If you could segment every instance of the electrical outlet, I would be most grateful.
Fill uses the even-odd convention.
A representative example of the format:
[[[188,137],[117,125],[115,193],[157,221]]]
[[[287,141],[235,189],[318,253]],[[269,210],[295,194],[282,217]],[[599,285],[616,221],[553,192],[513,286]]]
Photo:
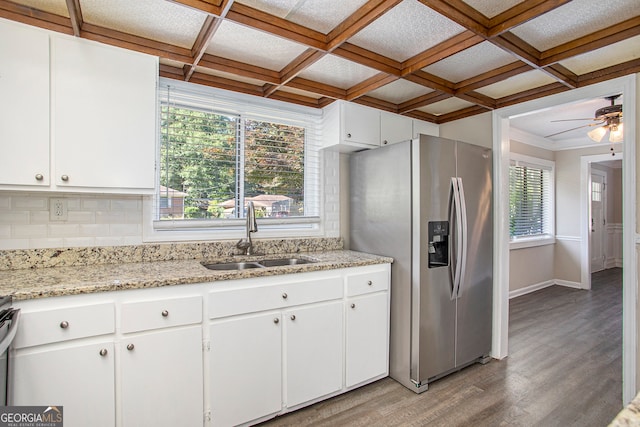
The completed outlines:
[[[67,220],[68,213],[67,208],[67,200],[60,198],[51,198],[50,201],[50,221],[60,221]]]

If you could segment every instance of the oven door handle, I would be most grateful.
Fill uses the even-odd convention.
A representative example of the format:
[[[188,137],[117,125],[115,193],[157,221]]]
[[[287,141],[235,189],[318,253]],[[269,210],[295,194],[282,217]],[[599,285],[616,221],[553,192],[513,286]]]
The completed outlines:
[[[4,354],[7,350],[11,344],[16,335],[20,316],[20,309],[13,309],[11,316],[11,325],[10,325],[6,335],[0,343],[0,354]]]

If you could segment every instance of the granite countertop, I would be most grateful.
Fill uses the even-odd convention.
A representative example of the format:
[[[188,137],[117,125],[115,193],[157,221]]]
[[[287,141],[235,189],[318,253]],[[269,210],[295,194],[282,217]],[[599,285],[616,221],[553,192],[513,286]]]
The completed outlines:
[[[172,260],[56,267],[20,269],[0,271],[0,295],[11,295],[15,301],[47,297],[166,286],[220,281],[343,268],[393,262],[391,258],[346,250],[333,250],[290,254],[273,254],[262,256],[233,256],[221,258],[198,260]],[[212,263],[281,258],[287,257],[306,258],[316,262],[297,265],[221,271],[210,270],[203,266],[203,262]]]
[[[609,425],[609,427],[639,426],[640,426],[640,392],[614,419]]]

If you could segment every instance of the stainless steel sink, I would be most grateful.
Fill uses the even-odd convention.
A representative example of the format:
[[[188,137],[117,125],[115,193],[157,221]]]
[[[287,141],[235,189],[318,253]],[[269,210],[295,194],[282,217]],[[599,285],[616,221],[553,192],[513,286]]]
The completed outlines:
[[[237,262],[215,263],[203,263],[203,266],[211,270],[223,271],[236,270],[241,270],[259,268],[283,266],[288,266],[312,263],[316,261],[300,258],[279,258],[277,259],[270,259],[247,262]]]
[[[278,259],[274,259],[266,260],[259,261],[260,264],[266,267],[283,266],[295,265],[312,263],[314,262],[306,259],[298,258],[282,258]]]
[[[211,270],[240,270],[256,268],[260,268],[264,267],[256,262],[231,262],[227,263],[219,263],[203,264],[203,266]]]

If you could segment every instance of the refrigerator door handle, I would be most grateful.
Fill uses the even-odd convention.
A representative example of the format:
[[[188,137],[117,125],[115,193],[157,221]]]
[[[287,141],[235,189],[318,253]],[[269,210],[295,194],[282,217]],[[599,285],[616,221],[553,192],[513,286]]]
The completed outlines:
[[[449,264],[450,268],[451,284],[451,300],[456,299],[458,294],[458,288],[460,284],[460,264],[463,254],[463,246],[461,241],[462,233],[462,219],[460,207],[459,177],[451,177],[451,190],[449,208],[449,221],[452,232],[455,229],[455,238],[451,243],[451,252],[450,254],[451,260]]]
[[[461,257],[459,260],[458,265],[460,272],[456,294],[456,298],[461,297],[463,285],[465,283],[466,269],[467,265],[468,243],[468,225],[466,209],[466,203],[463,186],[462,178],[456,178],[458,186],[459,199],[460,203],[459,206],[461,221],[461,232],[458,239],[462,248],[461,251]]]

